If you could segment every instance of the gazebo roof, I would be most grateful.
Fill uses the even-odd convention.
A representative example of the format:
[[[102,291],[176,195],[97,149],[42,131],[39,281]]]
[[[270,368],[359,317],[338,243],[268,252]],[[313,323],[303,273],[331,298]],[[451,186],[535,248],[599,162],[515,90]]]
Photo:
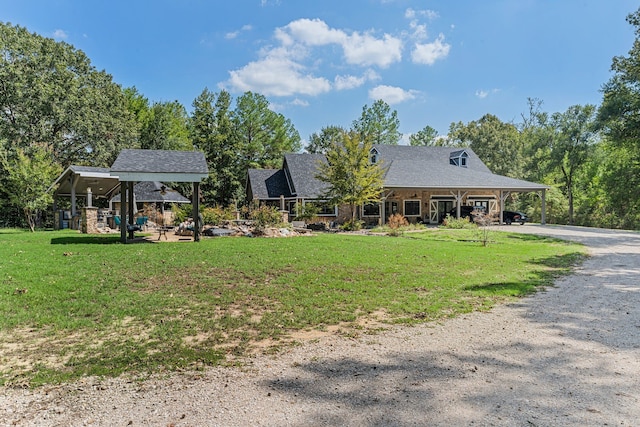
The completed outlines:
[[[118,176],[120,181],[155,181],[178,182],[199,182],[208,176],[208,169],[206,160],[203,152],[192,151],[153,150],[133,149],[123,149],[110,169],[111,176]]]
[[[60,196],[70,196],[72,187],[75,186],[76,195],[87,195],[87,188],[91,188],[92,194],[96,197],[110,197],[113,192],[119,188],[119,181],[117,176],[111,176],[109,168],[92,167],[84,166],[71,165],[57,178],[50,188],[50,190],[57,186],[55,193]]]

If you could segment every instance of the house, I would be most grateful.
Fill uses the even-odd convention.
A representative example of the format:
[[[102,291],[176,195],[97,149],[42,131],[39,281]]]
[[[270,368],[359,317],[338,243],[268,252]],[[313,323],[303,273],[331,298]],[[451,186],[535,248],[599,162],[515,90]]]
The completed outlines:
[[[452,209],[466,205],[483,207],[486,212],[501,215],[505,201],[510,194],[532,192],[540,193],[542,208],[542,223],[545,223],[545,193],[548,187],[544,185],[494,174],[488,168],[470,148],[387,145],[373,145],[368,157],[371,163],[379,163],[384,169],[384,185],[380,202],[360,207],[360,218],[369,224],[385,223],[391,214],[400,213],[411,222],[422,222],[436,224]],[[276,206],[294,216],[305,203],[313,202],[321,207],[319,216],[331,221],[336,220],[340,222],[347,220],[349,212],[343,207],[327,206],[321,198],[327,185],[316,178],[318,162],[326,162],[326,158],[319,154],[294,153],[285,155],[281,169],[249,169],[246,190],[247,198],[264,204]]]

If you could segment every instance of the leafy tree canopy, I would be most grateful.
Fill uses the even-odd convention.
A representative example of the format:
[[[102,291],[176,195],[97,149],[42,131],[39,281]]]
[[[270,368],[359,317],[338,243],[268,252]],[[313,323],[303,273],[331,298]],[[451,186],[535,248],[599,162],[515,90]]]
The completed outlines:
[[[316,153],[323,154],[327,152],[335,142],[341,142],[345,131],[341,126],[327,126],[322,128],[320,132],[311,134],[308,145],[305,148],[308,153]]]
[[[603,86],[603,100],[598,112],[598,124],[613,141],[637,148],[640,144],[640,9],[627,17],[627,22],[635,27],[636,38],[627,56],[614,57],[611,68],[615,75]]]
[[[373,144],[380,144],[397,145],[402,137],[402,133],[399,132],[399,121],[396,110],[391,111],[390,106],[382,100],[377,100],[371,107],[364,105],[362,112],[361,117],[353,122],[352,127],[360,136],[361,141],[369,140]]]
[[[381,163],[370,164],[369,155],[373,144],[368,140],[360,142],[360,133],[353,132],[343,133],[342,141],[333,143],[326,154],[327,162],[319,164],[317,178],[328,185],[326,192],[323,196],[333,204],[349,204],[351,213],[351,222],[355,225],[357,206],[367,203],[380,201],[381,193],[383,186],[383,171]]]
[[[439,133],[435,129],[430,126],[425,126],[423,129],[414,134],[410,135],[409,142],[411,146],[433,146],[440,145],[440,141],[444,141],[444,138],[437,138]]]
[[[0,117],[0,138],[5,138],[12,149],[26,149],[30,146],[44,144],[49,148],[55,162],[65,167],[73,163],[100,166],[110,166],[122,147],[128,147],[135,138],[135,125],[131,114],[127,111],[125,97],[120,87],[112,81],[111,76],[94,68],[84,53],[68,44],[30,33],[24,28],[0,22]]]

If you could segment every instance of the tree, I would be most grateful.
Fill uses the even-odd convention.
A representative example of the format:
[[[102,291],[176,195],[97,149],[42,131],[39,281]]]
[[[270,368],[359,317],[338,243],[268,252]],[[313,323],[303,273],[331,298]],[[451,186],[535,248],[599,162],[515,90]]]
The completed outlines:
[[[435,129],[430,126],[425,126],[423,129],[414,134],[410,135],[409,140],[411,146],[434,146],[438,145],[438,133]]]
[[[368,140],[373,144],[380,144],[397,145],[403,135],[399,131],[399,123],[396,110],[391,111],[390,106],[382,100],[378,100],[370,107],[364,106],[362,112],[361,117],[353,122],[352,127],[360,136],[361,141]]]
[[[190,135],[195,147],[204,152],[208,163],[211,167],[208,178],[203,182],[201,189],[205,202],[214,205],[227,206],[238,199],[242,186],[240,178],[241,174],[238,167],[238,151],[237,139],[233,137],[230,106],[232,101],[229,93],[223,90],[217,95],[206,88],[193,102],[194,110],[190,120]]]
[[[597,115],[597,124],[613,142],[627,145],[636,149],[640,146],[640,9],[626,17],[627,22],[635,27],[636,38],[626,58],[622,56],[613,58],[611,69],[615,75],[602,87],[603,99]]]
[[[327,152],[334,142],[341,142],[345,131],[342,127],[336,126],[327,126],[322,128],[320,132],[311,134],[309,143],[305,148],[308,153],[316,153],[323,154]]]
[[[582,106],[576,105],[569,107],[565,113],[554,113],[551,118],[552,131],[549,140],[550,165],[561,172],[561,182],[568,200],[568,207],[569,223],[574,225],[574,199],[575,177],[577,172],[587,161],[593,145],[597,137],[594,124],[596,111],[595,106],[591,105]]]
[[[27,153],[30,146],[44,144],[49,147],[53,160],[64,167],[74,163],[108,166],[114,161],[121,148],[126,147],[135,139],[135,125],[132,115],[127,111],[123,92],[107,73],[95,69],[84,53],[63,42],[58,42],[29,32],[24,28],[0,22],[0,107],[0,137],[10,142],[12,149],[21,148]]]
[[[62,171],[61,167],[52,160],[50,150],[45,146],[32,146],[28,156],[22,148],[18,148],[13,156],[3,152],[0,159],[6,173],[5,182],[10,203],[21,208],[31,231],[35,230],[39,213],[53,203],[53,194],[47,190],[51,184]]]
[[[463,147],[469,146],[483,161],[492,172],[501,175],[522,178],[522,146],[520,142],[518,129],[513,124],[501,122],[495,115],[487,114],[477,121],[473,121],[465,125],[461,122],[450,124],[449,139],[452,145]]]
[[[359,132],[353,132],[343,133],[343,138],[341,142],[334,142],[326,154],[327,162],[319,164],[317,178],[328,185],[327,189],[323,195],[330,203],[338,205],[343,204],[349,204],[351,217],[350,225],[356,227],[356,217],[357,207],[366,203],[379,202],[383,185],[383,170],[380,163],[370,164],[369,159],[369,154],[373,144],[367,139],[361,143]]]
[[[145,115],[140,117],[141,122],[140,137],[140,148],[145,149],[170,150],[193,150],[193,145],[189,137],[188,122],[188,116],[184,107],[177,101],[171,102],[155,102]]]
[[[233,137],[237,138],[238,150],[241,160],[240,169],[244,175],[249,168],[274,168],[280,166],[283,154],[289,152],[298,152],[301,147],[299,134],[291,122],[282,115],[271,110],[267,100],[263,95],[247,92],[237,99],[236,107],[232,115]]]

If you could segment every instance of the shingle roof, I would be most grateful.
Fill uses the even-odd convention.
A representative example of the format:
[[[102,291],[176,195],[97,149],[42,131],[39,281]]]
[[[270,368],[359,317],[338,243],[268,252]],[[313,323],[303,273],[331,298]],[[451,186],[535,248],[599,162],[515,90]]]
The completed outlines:
[[[287,198],[293,197],[287,184],[284,171],[281,169],[249,169],[248,174],[248,185],[251,198],[255,198],[263,200],[268,199],[277,199],[282,195]]]
[[[286,154],[284,157],[283,167],[289,172],[293,186],[292,190],[297,197],[304,198],[317,198],[328,188],[327,184],[316,178],[318,171],[318,165],[323,162],[326,163],[326,157],[321,154],[295,153],[297,154]]]
[[[204,153],[197,151],[150,150],[134,149],[124,149],[120,153],[110,169],[111,173],[126,172],[174,173],[185,173],[208,174],[208,168]]]
[[[487,167],[469,147],[463,150],[468,154],[467,167],[450,165],[450,155],[460,155],[460,148],[450,147],[426,147],[374,145],[385,174],[385,188],[437,188],[460,189],[497,189],[517,191],[532,191],[546,189],[544,185],[494,174]],[[327,161],[324,155],[303,153],[304,154],[285,154],[283,164],[283,168],[279,170],[263,170],[253,169],[249,170],[249,183],[253,198],[263,199],[278,198],[282,194],[286,197],[319,198],[328,185],[316,178],[318,163]],[[290,193],[287,179],[287,172],[291,179],[292,188]]]

